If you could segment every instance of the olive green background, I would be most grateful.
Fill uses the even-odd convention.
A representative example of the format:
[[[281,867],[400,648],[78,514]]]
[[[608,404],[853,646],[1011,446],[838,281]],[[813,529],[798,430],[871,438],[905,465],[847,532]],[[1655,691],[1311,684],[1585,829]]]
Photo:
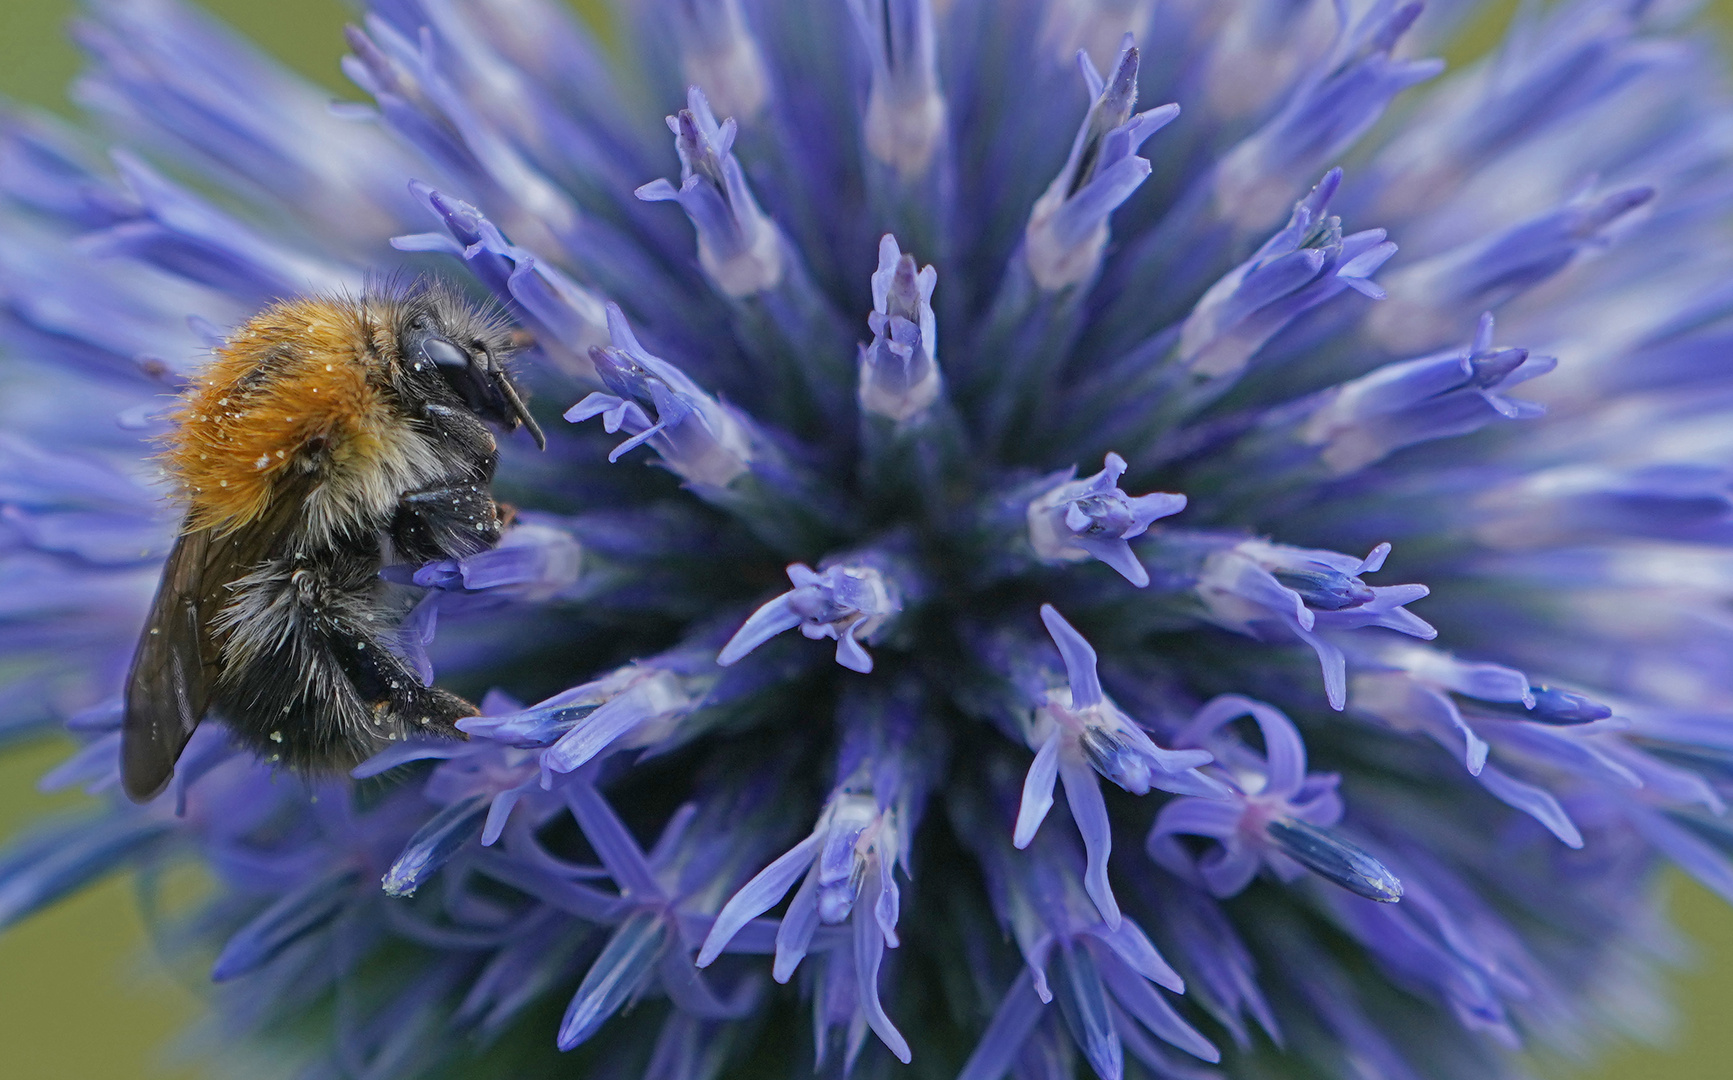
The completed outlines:
[[[198,1069],[199,1044],[183,1036],[199,1013],[199,979],[173,973],[150,952],[129,881],[115,880],[85,893],[0,936],[0,1077],[13,1080],[210,1080],[212,1073]],[[1733,1070],[1733,912],[1698,886],[1675,875],[1663,883],[1679,925],[1692,941],[1694,960],[1674,982],[1682,1016],[1670,1044],[1661,1048],[1625,1045],[1583,1080],[1728,1080]],[[0,95],[71,113],[64,90],[80,66],[64,26],[76,10],[76,0],[0,0]],[[277,56],[336,93],[356,96],[337,69],[343,47],[338,29],[351,14],[340,0],[206,0],[209,7]],[[79,804],[79,795],[39,796],[33,787],[38,776],[66,755],[68,744],[55,740],[0,754],[0,837],[9,836],[35,817]],[[1711,5],[1726,40],[1733,45],[1733,0]],[[1551,1080],[1580,1076],[1557,1063],[1541,1063],[1540,1072]],[[1496,20],[1488,20],[1477,36],[1497,34]]]

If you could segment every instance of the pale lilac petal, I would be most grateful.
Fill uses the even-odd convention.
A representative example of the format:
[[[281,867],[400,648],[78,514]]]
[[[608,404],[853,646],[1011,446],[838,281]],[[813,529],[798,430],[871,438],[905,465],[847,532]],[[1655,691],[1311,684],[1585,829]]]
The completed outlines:
[[[1100,957],[1100,969],[1102,977],[1120,1005],[1153,1033],[1165,1041],[1203,1060],[1214,1063],[1221,1060],[1220,1051],[1181,1017],[1158,992],[1127,968],[1115,956]]]
[[[778,983],[786,983],[807,953],[820,922],[818,907],[817,868],[815,864],[805,878],[783,917],[777,932],[773,976]]]
[[[767,866],[736,892],[723,907],[703,944],[696,961],[698,968],[707,967],[714,961],[741,928],[779,902],[798,877],[810,868],[823,840],[822,834],[815,832]]]
[[[1237,895],[1249,885],[1263,864],[1263,858],[1248,845],[1236,844],[1206,853],[1197,863],[1197,873],[1213,896],[1224,899]]]
[[[1077,711],[1102,703],[1104,696],[1097,673],[1097,656],[1095,651],[1083,637],[1049,603],[1041,607],[1041,617],[1059,650],[1065,664],[1071,690],[1071,707]]]
[[[1007,1074],[1018,1059],[1028,1037],[1044,1014],[1043,1001],[1032,989],[1030,972],[1026,968],[1012,983],[970,1057],[958,1075],[956,1080],[999,1080]]]
[[[1176,993],[1185,993],[1185,982],[1164,959],[1136,922],[1125,918],[1117,928],[1097,928],[1090,931],[1091,935],[1102,941],[1134,971]]]
[[[883,1009],[878,990],[878,974],[886,944],[874,919],[856,918],[854,922],[853,943],[855,967],[858,981],[861,1007],[865,1010],[869,1025],[896,1057],[906,1065],[912,1060],[910,1047]],[[869,870],[863,890],[876,891],[878,870]]]
[[[1106,1080],[1120,1080],[1123,1068],[1123,1052],[1109,1004],[1109,997],[1100,972],[1089,950],[1080,944],[1063,946],[1056,951],[1057,976],[1056,989],[1067,1025],[1084,1056],[1098,1076]]]
[[[564,799],[587,839],[622,890],[630,892],[642,900],[662,896],[662,890],[642,850],[622,821],[594,787],[587,782],[575,781],[563,787]]]
[[[1021,802],[1013,836],[1013,845],[1020,849],[1028,846],[1053,805],[1053,790],[1058,774],[1062,733],[1056,728],[1047,738],[1036,753],[1024,782]]]
[[[659,714],[661,710],[654,701],[655,690],[648,684],[642,684],[612,699],[581,720],[551,745],[542,755],[542,763],[550,772],[573,773],[639,725]]]
[[[484,847],[493,845],[502,833],[518,800],[539,786],[538,779],[533,776],[516,786],[500,792],[493,798],[481,835],[481,843]]]
[[[1087,856],[1085,887],[1109,928],[1117,928],[1121,923],[1121,913],[1109,883],[1107,869],[1112,844],[1111,825],[1096,775],[1085,763],[1061,756],[1059,767],[1070,809],[1083,839]]]
[[[1482,785],[1499,800],[1531,816],[1570,848],[1581,848],[1584,843],[1581,833],[1554,796],[1540,788],[1510,776],[1496,767],[1489,765],[1484,768],[1479,778]]]
[[[727,643],[718,655],[717,662],[723,666],[732,665],[769,640],[801,624],[802,616],[791,610],[788,603],[792,594],[783,594],[755,611]]]

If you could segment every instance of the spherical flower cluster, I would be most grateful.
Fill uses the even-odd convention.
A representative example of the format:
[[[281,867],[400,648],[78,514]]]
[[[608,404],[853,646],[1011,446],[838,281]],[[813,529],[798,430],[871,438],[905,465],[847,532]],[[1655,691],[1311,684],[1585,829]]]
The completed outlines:
[[[1713,53],[1669,2],[1578,0],[1523,6],[1503,44],[1452,73],[1432,58],[1479,18],[1472,0],[640,0],[611,8],[606,46],[557,0],[371,0],[343,66],[364,100],[335,104],[178,0],[95,0],[77,30],[91,63],[75,89],[87,128],[14,112],[0,125],[0,687],[0,737],[69,730],[83,746],[43,783],[99,793],[100,813],[44,826],[0,853],[0,925],[119,869],[199,864],[211,885],[199,902],[161,906],[159,934],[212,972],[214,1017],[230,1046],[270,1046],[273,1069],[303,1077],[1100,1076],[1474,1080],[1520,1076],[1525,1049],[1581,1055],[1643,1016],[1665,941],[1646,881],[1669,861],[1733,900],[1733,553],[1733,117]],[[381,573],[407,612],[395,640],[408,669],[482,704],[457,739],[402,740],[346,776],[303,775],[234,747],[216,715],[192,736],[166,793],[139,807],[118,797],[122,682],[181,513],[153,456],[191,373],[273,299],[391,288],[389,278],[442,277],[522,328],[518,375],[549,439],[505,438],[496,496],[516,509],[497,548]]]

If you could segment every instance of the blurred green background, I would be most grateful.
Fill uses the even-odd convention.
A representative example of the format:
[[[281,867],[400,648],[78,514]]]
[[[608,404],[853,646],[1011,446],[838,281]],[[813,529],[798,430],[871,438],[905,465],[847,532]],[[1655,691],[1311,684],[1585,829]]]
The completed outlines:
[[[0,1078],[7,1080],[211,1080],[196,1066],[196,1049],[182,1036],[199,1013],[200,980],[174,974],[150,952],[130,882],[115,879],[0,936]],[[1669,1046],[1624,1046],[1587,1075],[1549,1062],[1539,1066],[1548,1080],[1587,1080],[1728,1080],[1733,1069],[1733,911],[1698,886],[1675,875],[1663,883],[1678,924],[1693,944],[1694,961],[1673,982],[1681,1017]],[[81,63],[65,29],[78,0],[0,0],[0,95],[72,114],[65,90]],[[351,13],[341,0],[205,0],[205,5],[291,66],[336,93],[355,96],[337,67],[344,50],[339,30]],[[35,779],[66,755],[70,744],[54,741],[0,754],[0,838],[47,812],[77,805],[78,795],[38,796]],[[1733,0],[1709,5],[1724,40],[1733,48]],[[1487,20],[1484,33],[1497,33],[1496,21]]]

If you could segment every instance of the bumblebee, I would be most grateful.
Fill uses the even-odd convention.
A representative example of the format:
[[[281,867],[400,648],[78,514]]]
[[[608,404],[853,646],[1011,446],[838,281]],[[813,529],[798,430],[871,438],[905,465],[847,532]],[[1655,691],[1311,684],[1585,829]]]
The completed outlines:
[[[423,682],[390,648],[404,605],[378,575],[385,562],[419,563],[474,554],[497,543],[503,522],[490,488],[499,452],[488,422],[510,432],[523,425],[544,449],[545,440],[505,369],[517,337],[502,321],[477,311],[447,286],[426,282],[349,297],[305,298],[274,304],[240,327],[192,382],[178,407],[163,459],[188,506],[127,677],[121,758],[123,787],[134,801],[147,801],[165,789],[185,744],[208,711],[217,713],[246,748],[305,772],[348,769],[394,740],[418,733],[461,737],[453,722],[478,711],[467,700]]]

